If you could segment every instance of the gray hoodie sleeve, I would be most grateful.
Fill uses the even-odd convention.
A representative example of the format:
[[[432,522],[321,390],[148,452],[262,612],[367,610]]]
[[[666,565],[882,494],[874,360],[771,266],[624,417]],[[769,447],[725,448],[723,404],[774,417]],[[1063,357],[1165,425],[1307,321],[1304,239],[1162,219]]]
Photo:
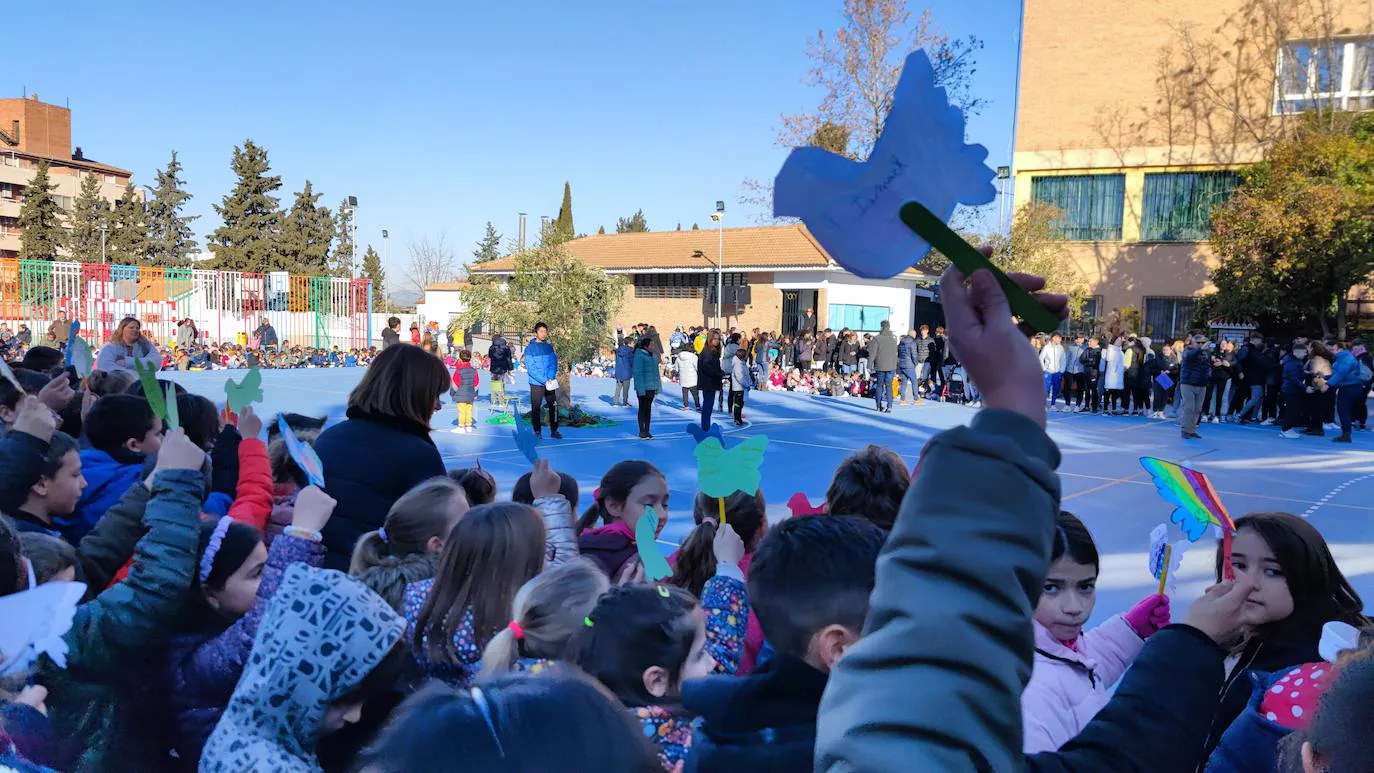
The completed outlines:
[[[958,427],[939,434],[925,447],[915,479],[880,557],[864,635],[832,672],[820,707],[815,758],[817,771],[1019,770],[1023,767],[1020,695],[1030,677],[1033,651],[1032,614],[1048,567],[1054,518],[1059,506],[1058,449],[1043,429],[1022,415],[996,409],[979,412],[969,427]]]

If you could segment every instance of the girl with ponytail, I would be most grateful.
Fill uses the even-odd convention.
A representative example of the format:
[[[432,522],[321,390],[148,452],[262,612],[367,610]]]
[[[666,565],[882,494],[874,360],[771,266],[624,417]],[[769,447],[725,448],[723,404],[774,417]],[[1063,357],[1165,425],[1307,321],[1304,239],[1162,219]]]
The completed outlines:
[[[668,582],[700,597],[708,580],[716,574],[717,564],[713,546],[719,524],[719,499],[698,492],[693,504],[693,519],[697,525],[681,544],[680,548],[668,559],[675,569]],[[745,546],[745,553],[738,565],[746,576],[754,548],[762,538],[767,529],[766,504],[762,490],[758,490],[752,495],[738,491],[725,498],[726,522],[733,527]]]
[[[656,536],[667,522],[669,493],[665,477],[652,463],[640,460],[625,460],[615,464],[607,471],[595,493],[592,506],[584,512],[577,526],[579,552],[595,561],[610,578],[618,579],[636,554],[635,526],[648,508],[652,507],[659,520]],[[605,525],[597,528],[598,521]]]
[[[548,569],[523,585],[514,598],[511,622],[487,644],[482,657],[480,678],[486,679],[512,671],[534,673],[561,668],[561,662],[571,659],[570,642],[585,626],[585,622],[600,597],[609,587],[608,579],[594,563],[584,559],[576,559],[560,566]]]
[[[403,495],[390,508],[381,528],[364,534],[355,545],[348,572],[383,598],[399,613],[403,608],[403,596],[406,585],[433,577],[438,563],[438,557],[453,527],[469,508],[463,488],[449,477],[436,477],[419,484]]]

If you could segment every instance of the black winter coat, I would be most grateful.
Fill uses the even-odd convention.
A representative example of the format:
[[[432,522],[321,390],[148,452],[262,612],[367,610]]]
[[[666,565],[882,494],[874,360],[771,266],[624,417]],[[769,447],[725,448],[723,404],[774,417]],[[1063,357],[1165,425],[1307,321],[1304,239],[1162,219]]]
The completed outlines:
[[[488,354],[490,361],[490,373],[494,380],[502,378],[514,369],[512,350],[503,337],[498,335],[493,338]]]
[[[698,362],[698,388],[703,391],[709,391],[716,392],[720,391],[725,374],[721,366],[720,357],[718,353],[707,347],[703,347]]]
[[[429,429],[401,419],[371,415],[350,407],[347,420],[328,428],[320,434],[314,445],[322,464],[326,491],[338,503],[323,531],[327,568],[347,571],[354,547],[360,536],[381,527],[392,504],[418,483],[446,473],[442,457],[429,435]]]
[[[682,695],[683,708],[703,718],[701,726],[694,734],[692,749],[685,767],[687,773],[793,773],[813,770],[816,724],[820,701],[828,676],[798,659],[783,655],[776,655],[749,676],[713,676],[684,683]]]

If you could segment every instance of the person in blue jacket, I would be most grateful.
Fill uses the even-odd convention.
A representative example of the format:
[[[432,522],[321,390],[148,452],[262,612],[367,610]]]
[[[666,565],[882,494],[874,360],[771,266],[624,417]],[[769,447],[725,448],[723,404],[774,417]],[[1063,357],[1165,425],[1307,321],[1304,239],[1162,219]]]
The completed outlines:
[[[1349,348],[1343,347],[1338,341],[1330,340],[1327,346],[1335,353],[1332,363],[1332,373],[1327,382],[1330,389],[1336,390],[1336,411],[1340,425],[1340,434],[1332,440],[1338,443],[1352,443],[1353,414],[1355,403],[1368,392],[1363,379],[1361,364]]]
[[[633,363],[635,351],[628,338],[622,338],[615,351],[616,358],[615,363],[614,377],[616,381],[616,390],[612,401],[613,405],[630,406],[628,398],[633,376]]]
[[[541,415],[542,411],[541,402],[548,405],[550,433],[552,438],[561,440],[562,436],[558,430],[557,381],[558,359],[553,347],[548,341],[548,326],[540,320],[534,327],[535,340],[530,342],[523,354],[523,361],[528,374],[531,404],[531,423],[536,437],[542,438]]]
[[[119,502],[127,490],[142,480],[145,460],[150,455],[155,455],[161,445],[163,425],[143,398],[126,394],[115,394],[98,398],[91,406],[84,423],[84,433],[91,447],[79,452],[82,474],[88,481],[72,515],[55,521],[65,540],[76,546],[109,509]]]

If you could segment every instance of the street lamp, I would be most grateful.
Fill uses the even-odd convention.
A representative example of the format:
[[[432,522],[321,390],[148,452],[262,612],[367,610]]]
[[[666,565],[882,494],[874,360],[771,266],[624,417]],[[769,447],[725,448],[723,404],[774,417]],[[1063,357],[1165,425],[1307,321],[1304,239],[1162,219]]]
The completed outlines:
[[[725,209],[724,200],[717,200],[715,212],[710,215],[711,219],[718,224],[717,281],[717,302],[716,307],[717,325],[721,330],[725,328],[722,313],[723,289],[723,220]]]
[[[100,225],[101,241],[101,264],[106,264],[106,237],[108,228],[108,224],[106,222],[102,221]]]
[[[387,264],[388,248],[388,240],[389,234],[387,229],[382,229],[383,254],[382,259],[383,268]],[[384,293],[384,297],[387,313],[390,313],[389,302],[389,294],[385,292],[385,288],[382,288]]]
[[[1003,232],[1004,228],[1006,203],[1006,192],[1007,182],[1011,176],[1011,170],[1009,166],[999,166],[996,171],[996,178],[998,182],[999,218],[999,233]]]
[[[349,273],[351,277],[357,278],[356,260],[357,233],[356,212],[358,201],[357,197],[351,195],[346,197],[345,202],[345,209],[348,213],[349,219],[349,223],[346,227],[350,230],[351,239],[349,260],[350,258],[350,269]]]

